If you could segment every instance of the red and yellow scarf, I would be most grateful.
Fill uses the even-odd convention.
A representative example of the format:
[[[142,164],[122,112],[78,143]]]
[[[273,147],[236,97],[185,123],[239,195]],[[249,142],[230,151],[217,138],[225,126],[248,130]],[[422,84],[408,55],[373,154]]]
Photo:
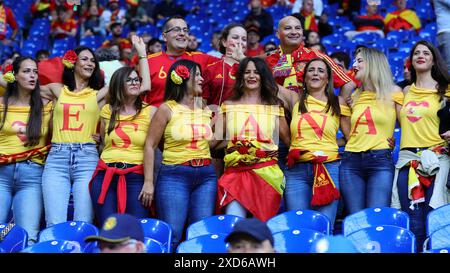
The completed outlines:
[[[340,198],[340,194],[324,164],[323,163],[329,162],[333,161],[337,159],[330,159],[326,156],[315,155],[311,153],[312,157],[310,161],[313,165],[314,176],[313,189],[313,195],[311,201],[311,206],[322,206],[327,205]],[[290,149],[287,159],[287,164],[289,168],[292,168],[299,160],[302,155],[310,152],[305,150],[297,149]]]

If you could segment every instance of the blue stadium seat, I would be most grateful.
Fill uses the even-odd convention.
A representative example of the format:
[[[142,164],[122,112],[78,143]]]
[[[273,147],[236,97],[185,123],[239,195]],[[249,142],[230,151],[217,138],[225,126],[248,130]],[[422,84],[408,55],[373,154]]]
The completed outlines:
[[[415,35],[415,32],[413,30],[409,31],[405,30],[394,30],[387,33],[386,39],[391,39],[395,40],[400,43],[401,42],[406,41],[411,37]],[[413,31],[414,33],[412,33]]]
[[[450,224],[440,228],[432,233],[430,236],[430,243],[431,249],[448,248],[450,248]]]
[[[427,228],[427,235],[429,236],[436,231],[441,228],[450,224],[450,204],[449,204],[442,206],[433,210],[428,214],[427,219],[426,230]]]
[[[410,224],[409,217],[406,213],[400,210],[394,208],[386,207],[380,208],[368,208],[358,212],[350,215],[345,218],[343,222],[343,231],[344,237],[354,232],[370,226],[390,225],[408,229]]]
[[[200,236],[183,242],[177,247],[176,253],[226,253],[227,251],[228,245],[225,241],[226,236],[219,234],[212,234]]]
[[[140,219],[142,227],[144,231],[144,236],[155,240],[161,243],[166,253],[171,253],[172,249],[171,250],[172,236],[172,229],[169,224],[161,220],[150,218],[144,218]]]
[[[291,210],[275,216],[268,220],[267,224],[269,228],[273,234],[278,232],[302,228],[305,228],[317,231],[327,235],[331,233],[331,225],[330,221],[327,216],[317,211],[309,210]]]
[[[75,241],[57,240],[49,240],[51,241],[46,241],[37,243],[27,248],[22,251],[24,253],[61,253],[59,254],[68,253],[82,253],[80,244],[79,243]]]
[[[353,37],[353,40],[357,42],[357,43],[366,44],[370,44],[375,43],[378,39],[379,41],[380,37],[379,35],[375,33],[370,33],[364,32],[362,33],[357,35]]]
[[[342,37],[342,35],[336,34],[337,33],[326,36],[321,39],[322,44],[326,46],[326,47],[331,46],[335,46],[343,42],[345,37]]]
[[[83,240],[88,236],[94,235],[98,235],[98,229],[93,225],[89,223],[81,221],[68,221],[51,226],[43,230],[39,233],[38,240],[40,242],[50,241],[55,240],[59,240],[74,241],[79,243],[82,251],[86,253],[91,253],[96,246],[96,242],[91,242],[87,243]]]
[[[433,249],[422,252],[424,253],[446,253],[446,254],[450,253],[450,247],[446,247],[448,248]]]
[[[271,41],[277,44],[278,44],[278,40],[276,36],[274,35],[269,35],[265,37],[260,43],[264,45],[268,42]]]
[[[4,238],[0,243],[0,248],[6,253],[14,253],[19,252],[25,248],[27,247],[28,241],[28,234],[25,229],[17,225],[14,225],[14,226]],[[0,232],[4,230],[7,225],[8,224],[0,224]]]
[[[359,253],[353,243],[347,238],[341,235],[335,236],[326,236],[320,239],[314,241],[310,251],[312,253]]]
[[[390,52],[392,52],[397,48],[399,44],[396,40],[392,39],[388,39],[384,38],[385,39],[381,39],[377,40],[377,44],[380,44],[389,49]]]
[[[283,231],[273,234],[274,240],[274,247],[277,253],[309,253],[313,244],[315,240],[325,237],[325,234],[317,231],[306,228],[300,228],[296,229],[288,230]]]
[[[410,231],[401,227],[391,226],[371,226],[359,230],[348,235],[346,237],[350,239],[360,252],[365,253],[414,253],[416,248],[415,235]]]
[[[79,45],[82,46],[86,46],[94,50],[101,46],[101,42],[102,38],[97,36],[88,36],[80,39],[80,41]]]
[[[189,240],[199,236],[210,234],[221,234],[226,235],[230,233],[236,223],[243,219],[242,217],[231,215],[214,215],[201,220],[197,222],[193,223],[187,228],[186,235],[186,239]]]
[[[146,247],[146,252],[149,253],[165,253],[165,250],[161,243],[151,238],[145,237],[145,239],[144,243]]]

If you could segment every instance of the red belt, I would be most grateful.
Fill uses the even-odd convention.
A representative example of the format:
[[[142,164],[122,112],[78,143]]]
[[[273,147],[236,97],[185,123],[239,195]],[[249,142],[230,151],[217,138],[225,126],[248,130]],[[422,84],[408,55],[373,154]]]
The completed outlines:
[[[199,167],[203,166],[207,166],[211,164],[211,159],[201,158],[199,159],[192,159],[183,163],[179,164],[185,166]]]

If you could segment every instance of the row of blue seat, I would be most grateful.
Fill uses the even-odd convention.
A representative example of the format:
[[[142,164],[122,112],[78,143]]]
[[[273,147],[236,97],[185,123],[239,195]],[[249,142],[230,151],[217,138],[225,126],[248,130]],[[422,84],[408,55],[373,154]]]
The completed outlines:
[[[415,237],[409,230],[409,217],[405,212],[392,208],[370,208],[348,216],[343,221],[343,234],[356,244],[361,252],[372,252],[376,251],[387,252],[415,252]],[[331,225],[327,217],[319,212],[307,210],[289,211],[271,218],[267,223],[275,237],[276,247],[279,251],[290,249],[290,251],[307,252],[313,241],[331,234]],[[217,247],[217,251],[227,248],[222,240],[232,229],[235,223],[239,221],[241,217],[226,215],[219,215],[210,217],[189,226],[186,235],[187,240],[179,246],[178,252],[195,251],[193,252],[211,250]],[[430,238],[430,249],[437,249],[450,247],[450,204],[434,210],[429,214],[427,222],[427,233]],[[385,238],[390,238],[384,244],[374,245],[369,243],[374,239],[381,240]],[[394,245],[390,244],[394,238],[399,238],[401,242]],[[204,246],[201,241],[210,242],[211,246]]]
[[[391,208],[369,208],[348,216],[344,219],[343,228],[343,234],[355,245],[359,252],[404,252],[413,253],[415,249],[415,237],[409,230],[409,218],[407,214],[399,210]],[[60,252],[78,252],[91,253],[96,251],[96,243],[86,243],[82,240],[87,236],[99,234],[97,228],[89,223],[71,221],[52,226],[40,232],[38,239],[39,243],[24,250],[28,237],[25,230],[16,225],[0,244],[0,248],[4,252],[16,252],[20,251],[31,252],[53,251]],[[279,252],[309,252],[315,241],[331,234],[331,225],[327,217],[319,212],[307,210],[285,212],[270,219],[267,223],[275,237],[275,249]],[[230,233],[234,225],[243,218],[231,215],[219,215],[210,217],[190,225],[187,230],[186,241],[181,243],[176,252],[224,252],[228,246],[223,239]],[[450,205],[446,205],[430,212],[427,222],[427,233],[430,238],[430,249],[442,249],[450,246]],[[172,230],[168,224],[159,220],[147,218],[141,220],[149,253],[170,253]],[[6,225],[0,225],[1,231]],[[69,243],[65,241],[70,241],[78,243]]]
[[[98,252],[97,243],[93,242],[87,243],[83,241],[85,237],[93,235],[98,235],[98,229],[94,225],[80,221],[68,221],[47,228],[41,231],[38,236],[38,243],[31,246],[27,247],[28,238],[28,234],[22,227],[15,225],[0,243],[1,252],[12,253],[16,252],[49,253],[93,253]],[[171,248],[172,228],[166,223],[157,219],[145,218],[140,220],[144,231],[145,241],[147,248],[147,252],[152,253],[171,253]],[[8,226],[5,224],[0,224],[0,232]]]

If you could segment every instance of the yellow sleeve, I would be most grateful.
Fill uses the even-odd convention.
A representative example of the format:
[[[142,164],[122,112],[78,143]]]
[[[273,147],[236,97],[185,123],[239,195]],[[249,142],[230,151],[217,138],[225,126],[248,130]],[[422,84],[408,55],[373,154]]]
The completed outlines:
[[[393,93],[392,94],[392,100],[396,103],[400,105],[403,105],[404,97],[404,96],[403,92],[395,92]]]
[[[110,106],[111,105],[107,104],[103,106],[100,113],[100,117],[102,118],[109,119],[111,116]]]
[[[349,107],[346,105],[340,105],[341,115],[346,116],[351,116],[351,111],[350,107]]]
[[[450,98],[450,86],[449,84],[445,94],[443,95],[446,97]]]
[[[279,107],[280,111],[279,116],[285,116],[285,112],[284,107],[281,106]]]
[[[53,101],[51,101],[45,105],[44,106],[44,110],[45,112],[49,112],[53,110],[54,105]]]
[[[222,103],[220,107],[220,112],[218,113],[226,113],[226,111],[227,113],[226,104]]]

